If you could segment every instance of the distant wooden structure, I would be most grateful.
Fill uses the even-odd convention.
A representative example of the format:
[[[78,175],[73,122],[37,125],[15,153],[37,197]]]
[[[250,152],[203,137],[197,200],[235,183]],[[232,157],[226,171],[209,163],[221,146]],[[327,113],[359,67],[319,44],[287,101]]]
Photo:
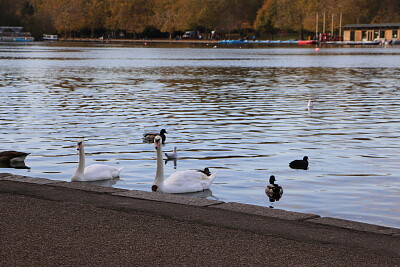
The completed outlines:
[[[32,37],[30,32],[22,32],[23,27],[11,26],[0,26],[0,42],[27,42],[34,41],[34,37]]]
[[[384,23],[380,24],[348,24],[343,27],[343,41],[353,41],[357,42],[370,41],[382,41],[380,42],[389,41],[393,41],[395,42],[400,40],[399,36],[400,30],[400,23]]]

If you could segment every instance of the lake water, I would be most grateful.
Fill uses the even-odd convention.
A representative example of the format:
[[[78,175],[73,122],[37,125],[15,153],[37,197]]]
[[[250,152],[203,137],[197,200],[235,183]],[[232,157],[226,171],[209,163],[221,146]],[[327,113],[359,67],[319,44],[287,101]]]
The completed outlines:
[[[29,152],[26,162],[30,169],[0,169],[3,172],[68,181],[77,166],[76,142],[78,138],[85,138],[87,165],[98,162],[125,167],[119,180],[104,183],[105,186],[151,191],[156,166],[154,146],[142,142],[143,132],[165,128],[168,132],[164,152],[171,152],[175,145],[181,158],[175,164],[169,161],[165,166],[166,176],[176,170],[208,168],[212,171],[219,170],[219,175],[211,191],[202,196],[227,202],[240,202],[294,211],[315,213],[321,215],[400,228],[400,46],[387,47],[323,48],[317,54],[312,47],[250,47],[176,46],[99,45],[34,43],[27,45],[0,44],[0,108],[0,150],[15,150]],[[264,190],[272,173],[285,191],[279,202],[270,202]],[[309,170],[293,170],[288,167],[288,162],[308,155],[310,163]],[[315,101],[313,110],[307,111],[308,99]]]

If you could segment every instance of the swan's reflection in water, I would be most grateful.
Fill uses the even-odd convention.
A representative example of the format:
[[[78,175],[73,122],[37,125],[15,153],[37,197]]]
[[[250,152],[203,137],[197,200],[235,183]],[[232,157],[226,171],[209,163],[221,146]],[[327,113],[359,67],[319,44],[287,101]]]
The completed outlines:
[[[11,161],[0,161],[0,168],[6,168],[23,169],[30,169],[30,167],[26,166],[25,162],[24,161],[20,162],[22,161],[9,162]]]
[[[88,183],[88,184],[100,186],[107,187],[111,187],[117,183],[120,179],[118,178],[114,179],[107,180],[95,181],[86,181],[83,183]]]
[[[173,161],[174,165],[174,169],[176,169],[177,165],[177,159],[166,159],[165,162],[166,165],[169,161]]]
[[[208,199],[206,198],[211,199],[218,200],[217,197],[213,196],[212,191],[210,189],[206,189],[208,190],[205,190],[197,192],[185,193],[177,194],[175,195],[187,196],[199,198]]]

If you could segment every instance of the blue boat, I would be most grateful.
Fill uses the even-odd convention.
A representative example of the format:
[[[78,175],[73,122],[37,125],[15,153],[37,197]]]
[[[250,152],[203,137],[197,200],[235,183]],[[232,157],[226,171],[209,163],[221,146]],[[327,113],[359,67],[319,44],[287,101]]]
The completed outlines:
[[[223,44],[243,44],[247,43],[247,41],[237,40],[221,40],[223,41],[219,41],[218,43]]]
[[[14,42],[29,42],[33,41],[33,37],[27,38],[29,37],[17,37],[19,38],[14,38]]]

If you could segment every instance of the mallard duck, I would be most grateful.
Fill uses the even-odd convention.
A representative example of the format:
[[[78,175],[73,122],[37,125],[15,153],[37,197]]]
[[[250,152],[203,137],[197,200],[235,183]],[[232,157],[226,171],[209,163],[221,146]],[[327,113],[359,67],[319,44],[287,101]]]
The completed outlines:
[[[111,179],[118,178],[120,174],[124,167],[118,168],[102,164],[95,164],[85,167],[85,159],[84,144],[83,140],[79,140],[77,146],[79,157],[79,161],[78,166],[75,172],[71,178],[71,181],[94,181],[107,180]]]
[[[306,156],[304,156],[302,160],[295,160],[289,163],[289,167],[293,169],[300,169],[307,170],[308,168],[308,157]]]
[[[276,179],[274,175],[271,175],[269,181],[269,185],[265,188],[265,192],[266,194],[269,198],[271,202],[278,201],[282,197],[283,193],[283,188],[277,184],[275,184]]]
[[[194,170],[178,171],[171,174],[168,178],[164,180],[164,174],[162,154],[162,139],[159,135],[154,138],[154,143],[156,151],[157,166],[156,175],[152,187],[152,191],[158,191],[166,193],[186,193],[202,191],[210,188],[212,184],[218,173],[218,171],[211,175],[207,175],[201,172]]]
[[[4,162],[8,162],[12,163],[17,162],[23,162],[25,159],[30,153],[21,152],[15,151],[2,151],[4,152],[0,152],[0,161]]]
[[[154,138],[158,135],[161,136],[162,140],[162,144],[164,144],[166,139],[165,133],[166,135],[167,133],[168,132],[164,129],[162,129],[161,128],[160,133],[147,133],[143,134],[144,138],[145,143],[146,142],[150,142],[148,143],[154,142]]]

